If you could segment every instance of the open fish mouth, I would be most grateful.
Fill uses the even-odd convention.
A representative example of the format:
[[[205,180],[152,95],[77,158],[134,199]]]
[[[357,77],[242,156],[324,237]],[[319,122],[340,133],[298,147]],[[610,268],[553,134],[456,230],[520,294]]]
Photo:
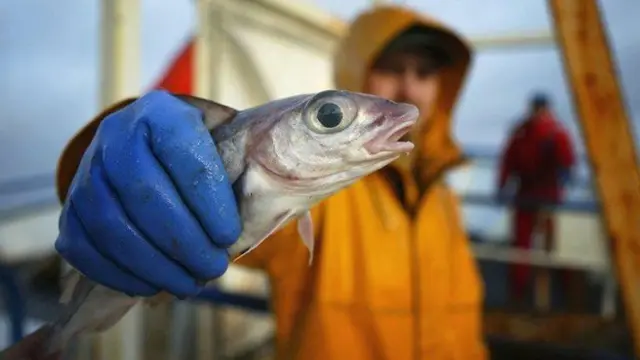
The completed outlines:
[[[414,148],[414,144],[406,139],[406,136],[410,130],[415,121],[408,121],[404,123],[399,125],[392,129],[386,140],[381,143],[380,148],[381,151],[404,152],[410,151]]]
[[[419,112],[414,108],[403,115],[396,120],[391,122],[394,124],[365,144],[366,150],[371,154],[376,154],[384,152],[399,153],[407,153],[414,149],[414,144],[407,140],[407,135],[411,128],[416,123]]]

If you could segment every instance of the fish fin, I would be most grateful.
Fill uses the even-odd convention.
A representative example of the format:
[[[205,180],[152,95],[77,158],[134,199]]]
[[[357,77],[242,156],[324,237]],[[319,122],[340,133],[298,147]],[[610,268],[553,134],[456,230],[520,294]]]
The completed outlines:
[[[108,316],[103,318],[101,322],[96,321],[96,325],[90,330],[98,333],[106,331],[118,323],[129,311],[135,304],[127,304],[113,310]]]
[[[314,238],[313,223],[310,211],[306,211],[303,216],[298,219],[297,226],[298,232],[301,238],[303,243],[309,251],[309,266],[311,266],[313,261],[314,249]]]
[[[244,242],[241,235],[239,240],[233,245],[229,248],[229,252],[231,256],[235,256],[232,261],[234,262],[256,249],[257,247],[277,230],[294,216],[295,212],[289,211],[290,212],[283,213],[273,219],[272,224],[273,224],[269,229],[264,236],[261,237],[259,241],[255,242],[255,244],[245,250],[237,251],[238,248],[242,246]]]
[[[48,347],[52,351],[65,348],[69,341],[78,335],[87,332],[101,332],[111,327],[119,321],[140,299],[132,297],[100,285],[82,276],[74,287],[71,299],[63,308],[59,318],[55,323],[56,330],[49,341]]]
[[[65,304],[69,303],[71,300],[75,289],[77,285],[81,278],[81,274],[77,271],[71,268],[66,274],[62,275],[61,282],[62,292],[59,301],[60,303]]]
[[[200,109],[203,113],[203,120],[206,126],[210,131],[234,118],[237,114],[238,110],[228,106],[209,100],[189,95],[178,94],[174,94],[174,96],[187,103]]]

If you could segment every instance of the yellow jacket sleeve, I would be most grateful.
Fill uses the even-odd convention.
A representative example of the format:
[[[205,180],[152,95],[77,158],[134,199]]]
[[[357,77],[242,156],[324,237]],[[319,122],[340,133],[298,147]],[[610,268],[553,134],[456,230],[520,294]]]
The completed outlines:
[[[301,257],[310,255],[302,242],[299,234],[298,234],[296,221],[292,221],[282,229],[272,235],[254,250],[250,253],[238,259],[235,263],[242,266],[263,269],[273,275],[279,274],[285,271],[286,265],[295,257]],[[314,236],[316,240],[319,235],[319,230],[322,226],[321,221],[321,216],[323,205],[321,204],[311,209],[311,214],[314,227]]]
[[[57,194],[60,202],[64,202],[70,185],[84,153],[91,142],[102,120],[111,114],[134,102],[138,98],[129,98],[114,104],[104,110],[83,128],[72,138],[63,151],[58,163],[56,179]],[[306,250],[301,242],[297,233],[296,223],[293,222],[272,236],[253,251],[237,260],[237,264],[249,267],[277,271],[281,259],[299,254],[303,256]],[[317,230],[319,223],[320,207],[319,206],[311,213]]]

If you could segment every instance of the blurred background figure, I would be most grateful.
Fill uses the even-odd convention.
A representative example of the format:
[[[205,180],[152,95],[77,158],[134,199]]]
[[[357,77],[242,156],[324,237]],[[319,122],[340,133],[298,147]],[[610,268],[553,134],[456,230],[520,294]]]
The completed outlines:
[[[543,93],[536,93],[530,100],[528,112],[520,123],[516,125],[509,137],[500,161],[498,184],[498,199],[501,203],[513,197],[514,202],[513,229],[513,243],[516,248],[531,249],[535,232],[540,231],[546,241],[545,248],[553,245],[554,223],[545,206],[552,206],[562,202],[565,186],[569,180],[575,161],[574,148],[569,133],[557,119],[552,111],[548,97]],[[530,266],[525,264],[513,264],[510,273],[510,293],[512,302],[521,303],[530,278]]]

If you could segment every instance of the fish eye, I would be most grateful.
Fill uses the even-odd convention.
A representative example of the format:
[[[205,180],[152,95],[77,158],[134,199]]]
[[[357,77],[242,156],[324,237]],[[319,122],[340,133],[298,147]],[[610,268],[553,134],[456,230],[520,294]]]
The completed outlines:
[[[319,108],[317,114],[317,119],[324,127],[329,128],[334,128],[338,126],[341,122],[343,118],[343,113],[339,106],[334,103],[323,103]]]
[[[355,120],[357,113],[357,106],[353,100],[346,94],[339,91],[329,90],[317,94],[309,100],[304,111],[304,117],[307,124],[312,131],[323,134],[335,133],[343,130],[349,126]]]

